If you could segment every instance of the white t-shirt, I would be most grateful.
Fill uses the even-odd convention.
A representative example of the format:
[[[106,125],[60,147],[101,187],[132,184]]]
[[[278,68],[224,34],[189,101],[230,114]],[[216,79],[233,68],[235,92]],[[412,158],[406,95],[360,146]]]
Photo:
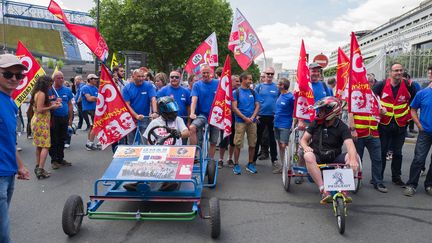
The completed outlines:
[[[161,117],[158,117],[150,122],[150,123],[146,129],[143,136],[146,140],[147,139],[149,131],[154,127],[159,126],[167,126],[170,128],[178,130],[182,132],[187,129],[183,119],[179,117],[176,117],[176,120],[168,123]],[[167,135],[166,130],[164,129],[156,129],[155,131],[158,135],[163,136]],[[175,144],[173,145],[182,145],[182,141],[181,138],[177,139]],[[171,138],[167,140],[166,140],[164,144],[167,145],[171,143]]]

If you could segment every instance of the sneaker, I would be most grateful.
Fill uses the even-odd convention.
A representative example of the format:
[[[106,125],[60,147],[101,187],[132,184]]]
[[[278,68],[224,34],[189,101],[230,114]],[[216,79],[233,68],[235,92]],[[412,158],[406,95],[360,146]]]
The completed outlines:
[[[22,149],[21,147],[17,147],[16,149],[18,152],[23,150]]]
[[[55,170],[59,169],[61,166],[61,164],[56,161],[53,161],[51,164],[52,169]]]
[[[328,203],[332,203],[332,199],[333,201],[331,194],[328,192],[323,192],[322,195],[322,199],[320,200],[320,204],[323,204],[324,205]]]
[[[252,164],[254,163],[248,163],[247,167],[246,165],[246,170],[249,171],[249,172],[254,174],[258,172],[257,171],[254,165]]]
[[[69,162],[65,160],[61,160],[63,161],[59,162],[60,165],[65,166],[72,166],[72,163]]]
[[[70,144],[64,144],[64,148],[69,148],[70,146]]]
[[[389,192],[388,191],[388,190],[385,186],[384,184],[380,183],[381,184],[374,185],[374,188],[380,192],[385,193]]]
[[[136,182],[134,183],[127,183],[123,185],[123,188],[127,190],[128,191],[137,191],[137,187],[138,183]]]
[[[260,160],[265,160],[269,159],[269,154],[264,152],[257,158]]]
[[[274,161],[272,164],[272,170],[273,168],[272,173],[275,174],[280,174],[282,173],[282,169],[280,165],[279,165],[277,161]]]
[[[348,192],[345,191],[341,193],[344,195],[345,201],[347,203],[352,203],[352,197],[349,196]]]
[[[33,138],[30,134],[29,136],[28,134],[27,139],[32,139]]]
[[[233,170],[234,174],[236,175],[240,175],[241,173],[241,169],[240,165],[236,164],[235,163]]]
[[[414,196],[414,195],[416,191],[414,188],[415,187],[409,186],[407,186],[403,192],[404,195],[410,197]]]
[[[426,170],[421,170],[420,176],[426,176]]]
[[[218,162],[218,168],[221,169],[223,168],[223,162],[224,161],[220,160]]]
[[[227,162],[229,167],[232,168],[234,167],[234,163],[232,159],[229,159]]]
[[[406,185],[400,178],[397,178],[392,180],[393,184],[398,185],[396,186],[401,186],[402,187]]]
[[[96,150],[97,149],[94,144],[87,143],[85,146],[88,151]]]
[[[432,186],[429,186],[425,188],[426,193],[431,196],[432,196]]]

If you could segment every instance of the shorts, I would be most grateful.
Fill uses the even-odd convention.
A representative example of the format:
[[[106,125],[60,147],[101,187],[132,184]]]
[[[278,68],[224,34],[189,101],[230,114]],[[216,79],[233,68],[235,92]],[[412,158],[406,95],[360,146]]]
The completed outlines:
[[[234,145],[235,127],[235,123],[234,126],[231,127],[232,130],[230,136],[223,138],[223,133],[225,132],[221,130],[220,133],[220,142],[219,147],[222,148],[227,149],[229,144],[231,146],[236,146]]]
[[[248,124],[240,122],[236,122],[238,123],[235,123],[235,128],[234,145],[239,147],[243,147],[244,134],[246,133],[247,134],[248,144],[249,147],[254,147],[256,146],[257,138],[257,124],[255,123]]]
[[[209,142],[212,144],[216,144],[218,140],[219,136],[219,133],[220,129],[216,127],[210,125],[208,126],[209,132]],[[191,125],[193,125],[198,129],[196,130],[203,129],[207,123],[207,118],[201,115],[192,121]]]
[[[288,144],[289,140],[289,135],[290,137],[291,130],[287,128],[276,128],[275,126],[274,130],[275,140],[281,143]]]
[[[87,111],[83,111],[83,116],[88,116],[86,117],[90,116],[90,122],[92,125],[94,121],[95,111],[96,110],[85,110]]]
[[[347,163],[345,161],[345,157],[347,153],[345,152],[346,153],[342,153],[338,155],[337,155],[334,161],[322,161],[319,156],[320,155],[317,155],[314,151],[315,157],[316,155],[316,160],[317,164],[331,164],[329,163],[338,164],[343,164]]]

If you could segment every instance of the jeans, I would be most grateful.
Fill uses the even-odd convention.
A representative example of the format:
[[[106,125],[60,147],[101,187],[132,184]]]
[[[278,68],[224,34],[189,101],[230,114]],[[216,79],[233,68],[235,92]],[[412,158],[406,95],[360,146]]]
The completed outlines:
[[[381,172],[382,178],[383,178],[384,173],[386,165],[386,154],[389,149],[393,150],[393,155],[391,167],[392,175],[392,181],[400,179],[401,175],[402,159],[402,148],[405,141],[406,130],[406,126],[400,128],[393,119],[388,125],[384,125],[380,124],[379,126],[379,130],[381,145],[382,174]]]
[[[371,167],[372,183],[373,185],[382,184],[383,182],[383,178],[381,173],[382,171],[381,146],[380,139],[371,136],[367,136],[369,137],[358,138],[355,144],[357,152],[363,162],[364,147],[365,148],[366,147],[369,153],[371,162]]]
[[[432,145],[432,135],[427,133],[421,130],[418,135],[415,150],[414,158],[410,167],[410,172],[409,179],[407,185],[411,186],[415,188],[417,187],[421,171],[425,166],[426,158]],[[432,186],[432,162],[431,162],[424,184],[425,188]]]
[[[258,121],[257,128],[257,142],[255,147],[255,151],[253,161],[256,161],[258,156],[259,149],[259,145],[261,145],[264,134],[264,131],[266,127],[267,127],[270,149],[271,161],[273,162],[277,161],[277,155],[276,142],[275,140],[273,128],[274,124],[274,116],[261,116]]]
[[[79,120],[77,128],[80,129],[81,129],[83,124],[83,120],[85,120],[87,127],[89,128],[91,124],[89,120],[88,116],[84,116],[82,108],[82,102],[78,102],[80,103],[77,103],[77,107]]]
[[[51,162],[62,162],[64,158],[64,146],[65,142],[68,138],[68,117],[62,117],[52,116],[51,118],[53,119],[52,124],[50,131],[51,142],[51,146],[49,150],[49,154],[51,158]]]
[[[4,243],[8,243],[12,241],[10,239],[9,236],[9,215],[8,211],[14,188],[14,175],[10,175],[12,176],[0,176],[0,242]]]
[[[145,117],[143,121],[138,121],[139,134],[135,142],[136,130],[137,129],[135,129],[127,135],[127,141],[129,145],[138,144],[142,145],[145,144],[144,141],[147,141],[147,138],[143,138],[144,133],[146,129],[150,122],[149,118],[147,117]]]

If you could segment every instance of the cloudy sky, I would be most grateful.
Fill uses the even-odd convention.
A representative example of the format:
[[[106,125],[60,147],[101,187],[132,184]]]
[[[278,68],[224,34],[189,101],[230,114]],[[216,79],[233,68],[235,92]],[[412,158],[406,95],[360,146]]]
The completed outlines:
[[[304,39],[307,52],[313,57],[321,52],[329,56],[330,52],[349,42],[349,35],[351,31],[373,29],[386,22],[391,18],[398,16],[418,6],[421,1],[417,0],[288,0],[228,0],[233,9],[239,8],[254,28],[263,45],[267,57],[272,57],[275,62],[282,62],[284,68],[296,69],[301,39]],[[57,0],[56,2],[65,9],[87,11],[95,6],[93,0]],[[16,1],[48,6],[50,0],[13,0]]]

